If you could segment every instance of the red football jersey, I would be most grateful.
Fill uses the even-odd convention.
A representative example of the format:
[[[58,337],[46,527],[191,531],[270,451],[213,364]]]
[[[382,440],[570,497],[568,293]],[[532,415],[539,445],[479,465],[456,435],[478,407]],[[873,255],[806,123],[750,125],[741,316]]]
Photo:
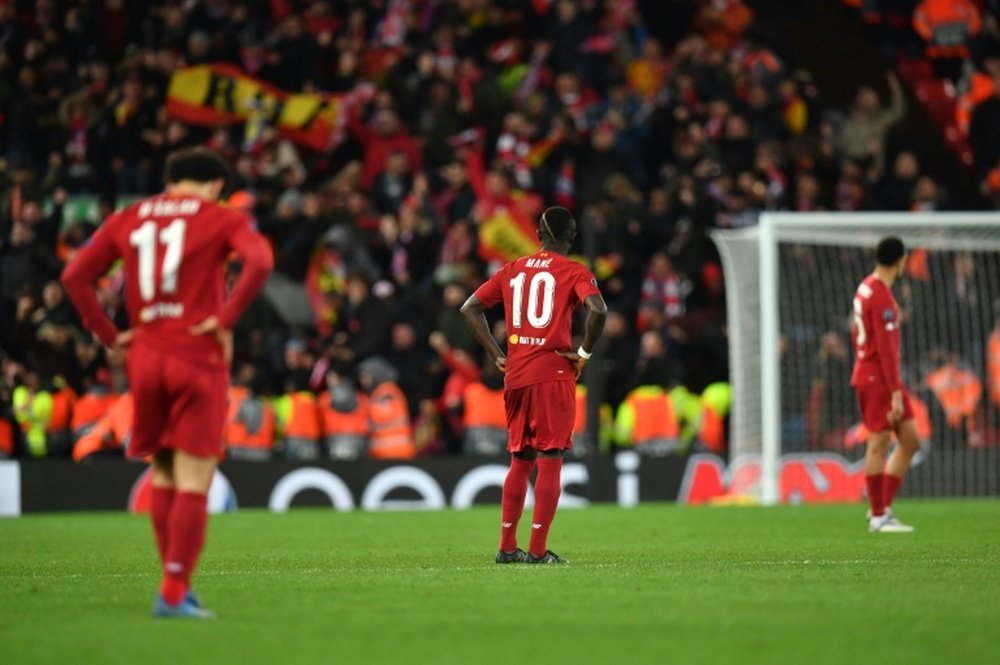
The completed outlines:
[[[900,377],[900,339],[898,307],[889,287],[874,275],[869,275],[858,287],[853,302],[853,324],[852,329],[855,352],[855,362],[850,383],[856,386],[865,383],[880,383],[892,390],[901,390],[903,386]]]
[[[503,302],[508,336],[507,365],[505,386],[512,389],[547,381],[576,380],[572,363],[554,352],[572,350],[572,314],[588,296],[600,294],[595,277],[585,267],[556,253],[543,250],[505,265],[476,291],[476,296],[487,308]]]
[[[84,324],[109,346],[119,332],[99,304],[93,285],[120,258],[124,260],[125,300],[131,325],[136,335],[172,351],[190,354],[218,354],[218,345],[211,337],[190,335],[189,328],[211,316],[218,316],[223,326],[230,328],[261,289],[273,264],[271,252],[264,238],[253,229],[250,218],[242,213],[196,197],[163,194],[136,203],[110,216],[67,266],[62,279],[68,295],[81,314]],[[228,256],[234,251],[243,260],[243,271],[227,300],[225,294],[225,267]]]

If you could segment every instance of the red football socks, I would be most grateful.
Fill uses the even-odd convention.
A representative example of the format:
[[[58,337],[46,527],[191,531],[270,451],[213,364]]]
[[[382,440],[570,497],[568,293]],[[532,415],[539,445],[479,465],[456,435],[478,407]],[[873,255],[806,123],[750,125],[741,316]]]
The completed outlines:
[[[871,509],[872,516],[879,516],[883,515],[886,503],[885,504],[884,480],[887,474],[879,473],[880,474],[866,475],[866,480],[867,492]]]
[[[169,520],[167,557],[164,563],[164,577],[160,592],[167,604],[176,605],[182,601],[190,585],[190,581],[199,555],[204,544],[207,521],[207,494],[178,491],[175,496]]]
[[[903,478],[901,477],[890,474],[884,474],[883,487],[883,502],[885,507],[890,507],[903,482]]]
[[[500,549],[506,552],[517,550],[517,526],[523,511],[524,503],[527,491],[529,476],[534,466],[534,460],[523,460],[512,456],[510,467],[503,486],[502,495],[502,522],[501,527]]]
[[[561,475],[562,457],[539,457],[537,460],[538,472],[535,484],[535,504],[529,550],[530,554],[537,557],[544,556],[547,550],[547,538],[551,523],[555,515],[557,506],[561,491]]]
[[[159,487],[153,486],[151,494],[151,519],[161,564],[166,560],[169,538],[169,519],[175,496],[175,490],[171,487]]]

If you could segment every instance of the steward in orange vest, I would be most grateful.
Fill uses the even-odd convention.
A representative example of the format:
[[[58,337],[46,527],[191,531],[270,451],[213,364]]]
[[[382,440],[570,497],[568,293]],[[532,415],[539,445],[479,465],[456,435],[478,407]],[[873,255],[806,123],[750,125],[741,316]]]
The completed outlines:
[[[278,428],[283,438],[285,458],[293,460],[317,460],[320,456],[319,446],[320,426],[316,397],[311,393],[304,390],[285,394],[275,400],[273,405]]]
[[[93,384],[74,404],[71,420],[72,437],[74,444],[91,432],[99,420],[103,417],[114,402],[118,399],[118,395],[111,391],[105,386],[101,384]]]
[[[398,375],[395,369],[385,360],[379,357],[372,357],[361,362],[358,367],[359,378],[362,388],[369,394],[369,454],[374,459],[411,459],[415,457],[416,450],[406,397],[397,384]]]
[[[913,27],[926,43],[926,55],[933,59],[967,59],[970,54],[968,46],[972,38],[979,33],[981,26],[980,15],[975,5],[969,0],[923,0],[913,13]]]
[[[88,432],[77,440],[73,449],[73,461],[80,462],[94,454],[107,451],[124,450],[128,445],[131,435],[134,413],[134,403],[131,394],[126,392],[116,399]]]
[[[462,418],[464,432],[463,439],[463,454],[480,456],[499,457],[505,455],[508,437],[503,392],[503,378],[496,369],[484,372],[482,380],[468,383],[464,388],[462,394],[463,413]]]
[[[970,431],[976,429],[975,419],[983,389],[982,383],[971,370],[960,368],[955,360],[951,360],[927,375],[925,382],[937,398],[951,428],[957,429],[961,427],[964,421]]]
[[[669,392],[659,385],[644,385],[636,388],[629,393],[619,408],[616,418],[616,441],[619,446],[633,446],[638,453],[650,456],[664,456],[679,453],[681,446],[679,422]]]
[[[255,395],[249,387],[233,385],[229,390],[229,397],[227,421],[225,429],[226,454],[230,459],[250,461],[266,461],[272,458],[275,439],[276,424],[273,406],[265,400]]]
[[[987,350],[987,371],[989,379],[989,394],[994,408],[1000,408],[1000,324],[994,330],[989,339]]]
[[[319,415],[324,448],[328,458],[335,460],[356,460],[367,456],[368,447],[369,403],[368,396],[357,390],[350,380],[330,371],[327,375],[327,391],[321,394],[318,400]]]

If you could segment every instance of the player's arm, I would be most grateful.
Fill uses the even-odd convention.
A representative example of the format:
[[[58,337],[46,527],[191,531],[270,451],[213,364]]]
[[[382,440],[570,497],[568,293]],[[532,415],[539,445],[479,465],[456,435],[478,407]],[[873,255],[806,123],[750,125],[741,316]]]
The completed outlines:
[[[478,291],[469,297],[460,310],[473,336],[489,355],[501,373],[506,371],[506,358],[503,352],[490,332],[485,313],[489,306],[481,300]],[[487,282],[484,288],[491,283]]]
[[[62,272],[61,281],[68,297],[79,313],[84,326],[89,330],[106,346],[112,348],[127,346],[131,338],[131,331],[121,332],[101,307],[95,288],[95,281],[105,273],[121,255],[106,228],[98,230],[88,243],[78,251]]]
[[[889,423],[896,424],[903,415],[903,386],[901,378],[900,355],[900,335],[898,327],[899,323],[896,316],[889,317],[888,313],[894,312],[893,303],[887,298],[879,298],[877,303],[873,302],[873,311],[877,319],[874,326],[875,343],[883,377],[892,394],[891,401],[891,409],[888,415]]]
[[[261,290],[273,266],[273,254],[264,237],[252,229],[248,219],[242,218],[236,222],[234,230],[228,236],[230,249],[235,252],[242,262],[242,271],[238,279],[218,316],[211,316],[190,328],[189,332],[194,335],[208,335],[214,337],[222,348],[224,358],[227,363],[231,360],[233,346],[232,329],[239,317]]]
[[[570,360],[574,365],[578,377],[582,372],[601,336],[607,316],[607,306],[602,296],[598,293],[587,296],[584,300],[584,305],[586,312],[584,340],[576,351],[564,352],[557,351],[558,354]]]
[[[219,317],[220,324],[227,329],[231,329],[245,310],[261,291],[274,265],[273,255],[270,247],[262,235],[252,229],[249,220],[244,218],[235,225],[235,231],[230,237],[230,247],[240,258],[242,265],[241,273],[223,307]]]

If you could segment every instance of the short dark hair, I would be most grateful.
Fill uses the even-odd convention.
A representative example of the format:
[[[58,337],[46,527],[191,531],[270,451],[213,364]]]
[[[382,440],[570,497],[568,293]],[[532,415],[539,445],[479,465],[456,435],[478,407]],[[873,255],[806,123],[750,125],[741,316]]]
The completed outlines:
[[[900,238],[892,236],[881,239],[876,248],[876,261],[879,265],[888,267],[896,264],[905,254],[905,247],[903,242]]]
[[[186,180],[202,183],[206,183],[221,180],[228,184],[231,172],[229,164],[219,155],[205,148],[197,147],[175,151],[167,158],[164,171],[164,178],[167,184],[175,183]]]
[[[564,207],[554,206],[545,210],[540,217],[539,224],[540,232],[544,235],[543,240],[548,239],[555,242],[571,242],[576,235],[576,222],[571,212]]]

